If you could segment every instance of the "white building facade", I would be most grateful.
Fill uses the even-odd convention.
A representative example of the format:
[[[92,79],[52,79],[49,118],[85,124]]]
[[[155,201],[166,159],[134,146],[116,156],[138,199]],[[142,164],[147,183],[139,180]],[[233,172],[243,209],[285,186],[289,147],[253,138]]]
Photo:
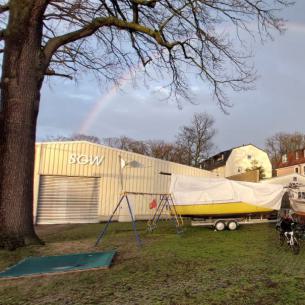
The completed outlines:
[[[265,178],[269,178],[272,177],[272,165],[268,156],[265,151],[251,144],[249,144],[227,150],[220,153],[204,161],[202,165],[203,169],[209,170],[215,174],[220,177],[228,177],[244,173],[254,167],[261,167],[264,171]]]
[[[38,224],[83,223],[94,223],[108,219],[121,196],[122,192],[150,193],[155,195],[142,195],[138,194],[130,195],[136,219],[149,219],[155,211],[150,209],[149,204],[154,198],[157,202],[160,198],[158,194],[167,194],[169,190],[170,178],[172,173],[193,176],[216,176],[210,172],[200,169],[149,157],[142,155],[84,141],[72,141],[70,142],[52,142],[36,144],[34,185],[34,221]],[[119,220],[120,214],[119,209],[114,218]],[[136,164],[141,166],[128,166]]]

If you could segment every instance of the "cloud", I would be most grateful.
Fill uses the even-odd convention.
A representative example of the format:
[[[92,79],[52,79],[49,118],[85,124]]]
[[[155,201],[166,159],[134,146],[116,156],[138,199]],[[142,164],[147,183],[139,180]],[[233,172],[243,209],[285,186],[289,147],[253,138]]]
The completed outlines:
[[[68,98],[75,99],[79,99],[81,101],[92,101],[94,97],[92,95],[83,93],[69,93],[65,96]]]

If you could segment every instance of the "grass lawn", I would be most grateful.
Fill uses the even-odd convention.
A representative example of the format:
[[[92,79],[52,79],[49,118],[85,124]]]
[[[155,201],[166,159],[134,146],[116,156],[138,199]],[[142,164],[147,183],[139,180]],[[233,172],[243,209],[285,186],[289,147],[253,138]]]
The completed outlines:
[[[93,244],[102,225],[98,224],[42,227],[38,228],[39,235],[47,242],[46,246],[35,246],[10,252],[0,250],[0,271],[27,256],[32,255],[45,255],[117,249],[118,253],[110,270],[104,270],[13,280],[0,280],[0,304],[58,304],[74,305],[87,304],[140,304],[165,304],[170,305],[191,304],[228,304],[232,305],[247,304],[251,305],[260,304],[305,304],[305,246],[298,255],[293,255],[289,249],[278,245],[277,235],[273,225],[261,225],[243,226],[237,231],[215,232],[207,228],[193,227],[188,226],[183,234],[177,236],[172,223],[162,222],[154,233],[145,233],[145,222],[138,222],[138,227],[144,245],[140,250],[136,245],[131,225],[127,223],[114,223],[98,248],[93,248]]]

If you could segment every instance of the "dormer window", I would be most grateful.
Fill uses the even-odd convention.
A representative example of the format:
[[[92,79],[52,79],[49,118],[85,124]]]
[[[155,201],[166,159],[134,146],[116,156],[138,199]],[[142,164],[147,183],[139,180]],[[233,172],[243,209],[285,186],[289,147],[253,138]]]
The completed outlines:
[[[218,162],[224,160],[224,155],[222,154],[219,156],[218,156],[216,161]]]
[[[287,162],[287,154],[284,154],[282,157],[282,162],[285,163]]]
[[[300,159],[299,158],[299,152],[297,150],[296,155],[296,160]]]

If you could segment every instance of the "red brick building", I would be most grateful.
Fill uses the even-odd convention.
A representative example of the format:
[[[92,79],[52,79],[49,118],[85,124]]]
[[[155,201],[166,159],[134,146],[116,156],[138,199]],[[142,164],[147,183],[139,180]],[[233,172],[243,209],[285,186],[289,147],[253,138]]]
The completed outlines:
[[[276,171],[277,176],[282,176],[290,174],[295,173],[302,175],[305,175],[305,147],[304,149],[295,151],[294,152],[290,152],[282,156],[282,160],[277,164]]]

